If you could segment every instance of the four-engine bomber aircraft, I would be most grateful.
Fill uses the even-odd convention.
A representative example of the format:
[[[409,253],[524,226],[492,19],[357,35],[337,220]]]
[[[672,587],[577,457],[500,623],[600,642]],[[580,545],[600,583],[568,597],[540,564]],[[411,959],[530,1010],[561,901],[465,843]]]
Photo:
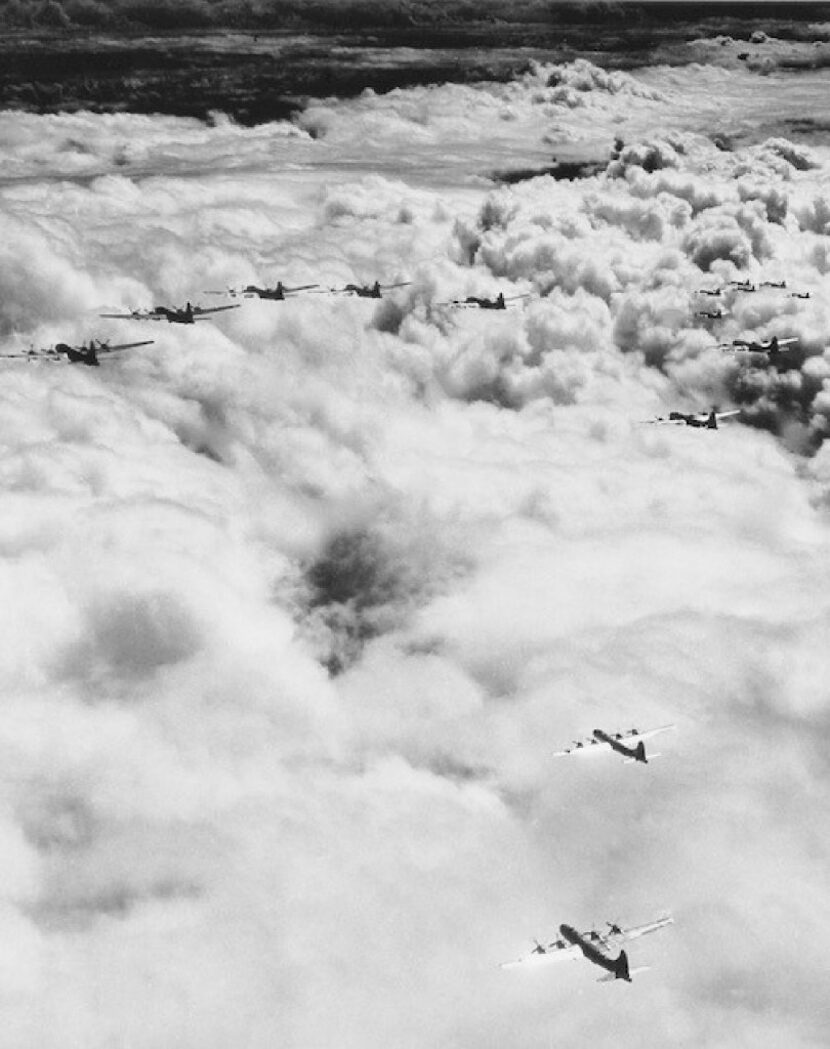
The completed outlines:
[[[599,977],[599,982],[608,982],[619,979],[631,982],[632,976],[649,968],[644,966],[631,971],[625,950],[621,950],[617,958],[610,958],[610,952],[624,943],[656,931],[674,922],[673,918],[667,915],[644,925],[625,928],[613,923],[606,923],[610,930],[605,934],[592,930],[582,934],[568,924],[560,925],[558,938],[545,945],[534,940],[536,945],[530,954],[515,961],[502,963],[501,968],[511,968],[523,966],[534,966],[562,960],[576,960],[581,956],[607,971],[607,975]]]
[[[623,756],[625,763],[639,762],[647,763],[644,741],[660,733],[674,729],[676,725],[670,724],[641,732],[633,728],[624,733],[608,733],[601,729],[595,729],[590,738],[575,741],[573,746],[553,753],[558,757],[583,754],[616,752]],[[658,753],[650,756],[657,757]]]
[[[300,286],[289,287],[278,281],[275,287],[261,287],[250,284],[243,288],[227,288],[227,294],[232,297],[241,296],[247,298],[257,298],[276,301],[283,301],[303,291],[319,288],[319,284],[314,283]],[[219,291],[208,291],[204,294],[221,295],[226,293]]]
[[[739,352],[762,353],[773,359],[781,353],[786,351],[790,346],[799,342],[798,337],[779,338],[774,335],[771,339],[764,341],[737,339],[730,344],[723,344],[720,348],[726,352]]]
[[[673,411],[666,417],[659,417],[645,421],[649,424],[661,424],[684,425],[696,428],[718,429],[718,422],[722,419],[740,414],[740,409],[717,413],[714,409],[708,413],[704,412],[688,413]]]
[[[184,308],[171,308],[163,306],[158,306],[148,310],[136,309],[125,314],[109,313],[101,313],[100,317],[115,319],[150,320],[157,321],[166,320],[170,323],[192,324],[210,314],[240,308],[240,304],[232,304],[215,307],[192,306],[189,300]]]
[[[38,350],[32,349],[23,353],[3,354],[3,359],[25,359],[30,362],[44,361],[52,363],[79,363],[89,366],[100,366],[100,357],[125,350],[152,344],[154,340],[148,340],[124,344],[111,345],[105,341],[91,339],[88,346],[82,344],[78,347],[74,347],[65,343],[57,343],[54,348],[49,348]]]
[[[530,293],[523,293],[505,297],[500,291],[495,298],[491,298],[471,295],[463,299],[455,299],[435,304],[463,309],[504,310],[508,308],[508,303],[530,297]]]
[[[331,288],[327,290],[334,294],[346,294],[361,297],[378,299],[382,298],[382,291],[409,286],[411,282],[401,282],[381,285],[379,281],[375,281],[373,285],[359,285],[351,283],[341,288]]]

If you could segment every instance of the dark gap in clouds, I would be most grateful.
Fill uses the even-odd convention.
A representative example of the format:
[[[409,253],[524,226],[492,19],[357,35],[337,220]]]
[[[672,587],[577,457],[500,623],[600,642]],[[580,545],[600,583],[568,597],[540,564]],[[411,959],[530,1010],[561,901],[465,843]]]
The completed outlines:
[[[459,547],[451,530],[428,516],[400,517],[393,514],[391,518],[378,521],[376,525],[355,526],[341,530],[329,539],[314,562],[308,565],[304,573],[305,595],[300,599],[299,616],[302,626],[321,663],[333,677],[356,663],[368,641],[401,627],[413,611],[434,595],[444,590],[450,580],[466,575],[470,568],[469,555],[465,547]]]
[[[395,575],[384,554],[380,540],[369,532],[357,531],[337,534],[328,544],[321,558],[309,569],[308,578],[314,590],[312,608],[323,604],[341,604],[352,603],[359,610],[385,604],[395,596],[399,586]]]
[[[0,5],[0,48],[0,107],[46,112],[71,111],[162,113],[206,119],[213,110],[225,112],[244,125],[288,118],[311,97],[352,97],[369,88],[382,93],[400,87],[450,82],[507,81],[523,70],[531,59],[560,63],[582,56],[607,69],[634,69],[649,64],[687,62],[692,41],[728,31],[733,39],[748,38],[759,29],[783,39],[809,40],[813,24],[830,19],[830,5],[764,5],[763,19],[745,5],[571,4],[532,0],[508,6],[487,0],[441,4],[420,0],[228,0],[214,4],[204,0],[8,0]],[[812,68],[830,59],[823,51],[785,59]]]
[[[549,176],[558,181],[573,181],[592,177],[604,171],[607,166],[605,162],[592,161],[572,162],[554,160],[552,164],[536,168],[510,169],[492,172],[489,176],[493,181],[499,184],[511,185],[542,176]]]
[[[790,450],[803,455],[813,455],[819,450],[827,436],[828,425],[825,416],[816,413],[813,402],[823,389],[822,378],[801,370],[807,355],[797,350],[792,354],[792,361],[764,368],[746,368],[735,374],[728,383],[730,392],[736,404],[744,409],[742,419],[749,426],[767,431],[780,438]]]
[[[716,30],[760,44],[769,34],[791,39],[804,39],[810,22],[827,20],[828,5],[814,2],[786,3],[768,1],[761,6],[738,2],[708,2],[683,5],[662,0],[641,3],[575,0],[518,0],[508,5],[499,0],[337,0],[7,0],[0,8],[0,18],[8,26],[48,29],[101,26],[123,27],[144,26],[158,29],[187,27],[258,28],[358,26],[404,30],[446,28],[449,32],[487,26],[504,30],[521,23],[538,29],[556,27],[571,33],[581,28],[602,26],[615,31],[627,30],[648,44],[662,33],[673,32],[681,37]]]
[[[371,47],[367,50],[360,41],[296,38],[288,42],[276,38],[269,53],[253,53],[243,44],[231,49],[213,50],[209,41],[171,36],[149,41],[120,40],[114,45],[85,38],[66,43],[54,39],[22,48],[0,42],[0,107],[42,112],[70,111],[163,113],[209,120],[212,112],[223,111],[245,126],[288,119],[312,97],[353,97],[368,89],[383,93],[396,88],[451,82],[506,81],[528,68],[527,58],[510,53],[495,59],[470,55],[460,62],[456,55],[423,50],[400,61]]]
[[[367,530],[357,529],[336,534],[328,543],[321,555],[307,570],[306,577],[309,587],[308,610],[321,619],[329,634],[329,650],[321,660],[332,676],[336,676],[356,661],[366,643],[395,624],[400,616],[395,608],[411,591],[414,581],[406,579],[402,564],[395,562],[379,537]]]

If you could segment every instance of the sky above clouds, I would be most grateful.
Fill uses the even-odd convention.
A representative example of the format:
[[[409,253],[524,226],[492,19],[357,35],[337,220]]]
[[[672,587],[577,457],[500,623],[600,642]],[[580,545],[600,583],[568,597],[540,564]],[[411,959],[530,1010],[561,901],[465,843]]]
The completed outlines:
[[[0,396],[2,768],[0,994],[9,1049],[312,1047],[782,1046],[817,1049],[830,1032],[826,991],[830,575],[827,315],[830,151],[819,139],[790,141],[780,132],[826,84],[819,72],[789,78],[699,66],[611,75],[584,63],[537,69],[511,84],[420,88],[311,105],[295,124],[243,128],[163,117],[0,114],[0,326],[3,352],[96,336],[156,341],[94,369],[6,362]],[[640,923],[671,911],[675,926],[630,945],[631,966],[652,966],[631,985],[598,985],[587,963],[528,972],[498,970],[561,924]],[[225,302],[210,291],[273,282],[412,282],[380,301],[313,295],[278,303],[256,300],[194,327],[99,320],[99,309]],[[652,765],[554,760],[552,752],[599,726],[611,731],[673,723]],[[498,188],[487,174],[562,158],[610,158],[615,137],[623,139],[603,173],[571,182],[540,178]],[[751,368],[719,342],[798,335],[792,369]],[[741,403],[746,415],[714,431],[642,425],[656,414]],[[443,301],[499,293],[530,296],[502,313],[452,310]],[[696,292],[738,278],[787,280],[787,287],[707,299]],[[720,321],[695,316],[714,302],[726,311]]]

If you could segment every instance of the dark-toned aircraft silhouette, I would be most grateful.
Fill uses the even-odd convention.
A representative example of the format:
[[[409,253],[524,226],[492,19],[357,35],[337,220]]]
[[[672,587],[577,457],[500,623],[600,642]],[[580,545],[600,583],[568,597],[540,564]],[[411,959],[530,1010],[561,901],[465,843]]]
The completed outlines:
[[[804,292],[791,292],[790,297],[798,299],[807,299],[811,298],[811,293],[808,291]]]
[[[774,289],[785,289],[787,286],[786,280],[782,280],[777,281],[765,280],[760,282],[760,287],[766,287]]]
[[[750,293],[757,291],[755,284],[748,280],[742,281],[729,281],[729,286],[738,291]]]
[[[27,352],[1,355],[2,359],[24,359],[30,362],[44,361],[50,363],[78,363],[90,366],[98,366],[101,362],[100,358],[116,352],[152,344],[155,340],[147,340],[133,343],[112,345],[105,341],[91,339],[89,344],[75,347],[65,343],[57,343],[54,347],[38,350],[32,349]]]
[[[695,316],[710,319],[722,319],[724,316],[724,311],[721,309],[714,309],[716,310],[702,311],[696,311]]]
[[[771,361],[776,359],[780,354],[788,351],[789,347],[798,342],[798,337],[791,337],[779,339],[776,335],[766,341],[736,339],[730,344],[725,344],[720,347],[724,352],[745,353],[756,353],[765,354]]]
[[[165,320],[169,323],[192,324],[199,320],[205,319],[207,315],[219,312],[240,308],[240,304],[232,304],[215,307],[192,306],[188,300],[184,308],[173,308],[162,306],[158,306],[148,310],[134,310],[125,314],[109,313],[99,314],[104,318],[163,321]]]
[[[698,289],[698,294],[715,297],[718,297],[722,295],[722,289],[719,288],[715,289]]]
[[[673,411],[666,417],[657,417],[646,422],[650,424],[661,424],[684,425],[696,428],[718,429],[719,420],[740,414],[740,409],[717,413],[713,410],[708,413],[704,412],[688,413]]]
[[[506,310],[509,302],[529,297],[531,293],[524,293],[506,297],[501,291],[495,298],[475,296],[468,296],[464,299],[457,299],[439,303],[435,305],[444,305],[459,308],[476,308],[488,310]]]
[[[583,934],[568,924],[559,925],[559,937],[546,945],[535,941],[534,949],[526,956],[515,961],[502,963],[501,968],[531,967],[563,960],[576,960],[581,956],[606,971],[606,975],[599,978],[600,982],[607,982],[619,979],[630,982],[633,975],[639,972],[647,971],[647,967],[630,970],[626,951],[621,949],[617,959],[610,958],[610,952],[623,943],[657,931],[673,923],[672,917],[668,915],[640,926],[624,928],[616,923],[606,923],[610,930],[604,934],[593,929]]]
[[[622,756],[625,763],[639,762],[645,764],[647,760],[644,741],[658,734],[676,728],[673,724],[643,731],[633,728],[626,732],[609,733],[596,728],[590,738],[574,741],[574,745],[554,753],[555,757],[576,756],[591,754],[616,752]],[[657,757],[658,753],[650,756]]]
[[[345,294],[360,297],[378,299],[382,298],[382,292],[384,291],[402,287],[409,286],[412,282],[400,282],[389,284],[381,284],[378,280],[371,285],[360,285],[351,283],[339,288],[331,288],[327,290],[334,294]]]
[[[246,298],[257,298],[276,301],[283,301],[287,298],[306,290],[320,288],[316,283],[292,287],[286,286],[279,280],[275,287],[261,287],[250,284],[243,288],[227,288],[227,294],[232,297],[242,296]],[[208,291],[204,294],[218,295],[225,294],[225,292],[215,291]]]

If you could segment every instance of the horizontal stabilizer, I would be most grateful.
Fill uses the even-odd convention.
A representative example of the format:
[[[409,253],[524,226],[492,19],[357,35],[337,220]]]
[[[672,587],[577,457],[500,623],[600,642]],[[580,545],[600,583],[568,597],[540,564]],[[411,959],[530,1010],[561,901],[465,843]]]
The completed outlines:
[[[652,966],[642,966],[629,970],[629,975],[632,979],[636,975],[650,970]],[[615,982],[618,978],[612,973],[608,973],[598,977],[597,982]]]
[[[661,752],[656,753],[649,753],[648,758],[648,762],[651,762],[652,760],[661,756]],[[625,764],[637,763],[638,759],[631,757],[623,759]]]

